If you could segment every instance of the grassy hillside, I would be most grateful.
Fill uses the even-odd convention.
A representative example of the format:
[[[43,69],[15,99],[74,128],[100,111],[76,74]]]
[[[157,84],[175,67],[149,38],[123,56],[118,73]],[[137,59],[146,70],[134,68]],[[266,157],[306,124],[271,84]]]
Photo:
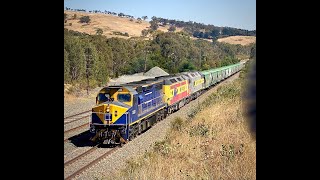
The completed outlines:
[[[145,153],[143,157],[133,159],[128,162],[125,170],[111,177],[106,177],[106,179],[256,179],[256,140],[251,136],[245,116],[243,115],[245,107],[241,98],[243,90],[244,79],[240,78],[230,84],[220,87],[217,92],[210,95],[204,103],[200,105],[201,108],[195,106],[195,111],[190,115],[190,119],[186,120],[177,118],[172,125],[172,129],[167,135],[166,139],[155,144],[152,151]]]
[[[64,11],[68,16],[67,21],[64,25],[65,28],[76,31],[80,32],[84,32],[90,34],[96,34],[96,30],[100,27],[103,31],[103,35],[107,36],[108,38],[115,37],[125,38],[126,39],[130,37],[140,37],[142,29],[149,29],[150,25],[149,21],[144,21],[142,20],[140,24],[135,18],[133,21],[130,21],[130,18],[120,17],[112,15],[107,14],[89,13],[80,12],[72,11]],[[91,20],[90,24],[80,23],[79,19],[83,16],[89,16]],[[168,31],[169,26],[159,26],[159,30],[164,32]],[[129,37],[119,35],[115,35],[114,32],[119,32],[123,33],[127,32],[129,35]],[[183,28],[177,28],[177,32],[181,31]],[[76,19],[73,18],[76,13]],[[70,22],[72,24],[70,27]]]
[[[114,37],[118,37],[122,38],[127,39],[131,37],[141,37],[141,31],[145,29],[150,29],[150,22],[142,20],[140,24],[136,19],[129,20],[132,18],[120,17],[116,16],[107,14],[91,13],[80,12],[74,11],[68,11],[66,10],[63,12],[67,14],[67,23],[64,24],[64,27],[70,30],[78,31],[79,32],[83,32],[91,35],[96,34],[96,30],[99,28],[103,30],[103,35],[109,38]],[[217,41],[233,44],[247,45],[256,41],[254,36],[232,36],[230,37],[222,38]],[[80,18],[83,16],[89,16],[92,21],[88,24],[84,23],[80,23]],[[168,32],[169,25],[164,26],[159,26],[158,30],[165,32]],[[117,32],[123,33],[128,33],[129,36],[116,35]],[[210,39],[199,38],[191,37],[191,39],[202,39],[211,42],[213,41]],[[183,30],[183,28],[179,28],[177,27],[175,32],[179,32]],[[76,13],[76,19],[73,18]]]
[[[254,36],[229,36],[231,37],[227,37],[218,39],[219,42],[223,42],[231,44],[240,44],[245,46],[246,45],[250,45],[248,44],[255,43],[256,41],[256,37]]]

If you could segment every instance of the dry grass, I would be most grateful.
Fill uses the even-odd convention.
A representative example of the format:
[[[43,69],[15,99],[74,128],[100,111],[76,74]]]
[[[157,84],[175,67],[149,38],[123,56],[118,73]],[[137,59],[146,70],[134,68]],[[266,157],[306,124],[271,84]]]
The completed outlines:
[[[250,45],[249,44],[257,42],[256,41],[256,37],[254,36],[229,36],[231,37],[227,37],[218,39],[219,42],[223,42],[233,44]]]
[[[141,23],[137,23],[137,19],[133,19],[133,21],[130,21],[130,18],[122,18],[117,16],[106,14],[90,13],[70,11],[64,11],[68,16],[67,21],[64,25],[64,27],[70,30],[87,33],[92,35],[96,34],[96,30],[99,28],[103,30],[103,35],[107,37],[107,38],[116,37],[127,39],[131,37],[140,37],[142,29],[149,29],[150,25],[149,21],[141,21]],[[219,42],[224,42],[232,44],[236,44],[247,45],[256,41],[256,37],[250,36],[233,36],[229,37],[218,39]],[[89,16],[91,20],[90,24],[80,23],[79,19],[83,16]],[[158,30],[165,32],[168,32],[169,25],[164,26],[159,26]],[[123,33],[127,32],[130,37],[118,35],[113,34],[113,32],[119,32]],[[207,39],[191,37],[192,40],[200,39],[212,42],[212,39]],[[183,28],[176,28],[175,32],[179,32],[183,30]],[[77,19],[73,19],[73,14],[77,14]],[[68,24],[72,23],[71,26]]]
[[[86,100],[91,100],[95,98],[96,94],[96,91],[95,93],[94,89],[89,91],[89,95],[87,95],[87,93],[86,89],[81,88],[80,89],[79,84],[74,85],[70,84],[64,84],[64,102],[65,104],[72,103],[77,101]]]
[[[182,125],[179,119],[173,124],[171,132],[167,134],[167,139],[154,145],[154,150],[150,152],[146,152],[143,157],[130,160],[125,170],[112,177],[105,177],[109,179],[189,179],[256,179],[256,140],[251,137],[246,121],[243,115],[243,108],[242,101],[240,97],[240,84],[237,80],[234,84],[228,85],[218,90],[218,95],[213,95],[207,103],[211,104],[195,115],[193,119],[185,121]],[[178,123],[182,128],[176,128]]]
[[[137,23],[137,19],[133,19],[133,21],[130,21],[130,18],[123,18],[116,16],[107,14],[89,13],[69,11],[64,11],[68,16],[67,22],[64,27],[68,29],[80,32],[84,32],[90,34],[96,34],[96,30],[100,27],[103,31],[103,34],[109,38],[114,37],[118,37],[127,39],[131,37],[140,37],[142,29],[149,29],[150,25],[149,21],[141,21],[141,23]],[[90,16],[91,22],[87,25],[84,23],[80,23],[79,20],[83,16]],[[118,35],[114,35],[113,32],[120,32],[125,33],[126,31],[129,35],[129,37]],[[161,27],[160,25],[159,30],[167,33],[169,26]],[[77,14],[77,19],[73,19],[73,14]],[[182,31],[182,28],[177,28],[176,32]],[[69,23],[73,23],[70,27]]]

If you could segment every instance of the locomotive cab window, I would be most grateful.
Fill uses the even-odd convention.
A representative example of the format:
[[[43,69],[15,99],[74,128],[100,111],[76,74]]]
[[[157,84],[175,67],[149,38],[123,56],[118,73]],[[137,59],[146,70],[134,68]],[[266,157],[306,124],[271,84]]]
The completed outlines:
[[[118,94],[117,99],[119,100],[117,101],[124,102],[130,102],[131,100],[131,95],[129,94]]]
[[[98,97],[98,101],[103,102],[111,100],[110,99],[110,94],[106,93],[99,93]]]

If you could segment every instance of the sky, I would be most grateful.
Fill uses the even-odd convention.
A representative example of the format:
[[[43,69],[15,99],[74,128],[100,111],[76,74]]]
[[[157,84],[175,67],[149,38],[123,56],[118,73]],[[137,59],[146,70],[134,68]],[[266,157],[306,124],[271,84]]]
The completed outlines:
[[[67,7],[73,9],[99,10],[102,11],[106,10],[117,13],[121,12],[125,14],[134,16],[136,18],[144,16],[148,16],[148,21],[153,16],[169,19],[181,20],[186,22],[190,21],[224,27],[225,26],[249,30],[256,30],[256,0],[64,0],[64,8]]]

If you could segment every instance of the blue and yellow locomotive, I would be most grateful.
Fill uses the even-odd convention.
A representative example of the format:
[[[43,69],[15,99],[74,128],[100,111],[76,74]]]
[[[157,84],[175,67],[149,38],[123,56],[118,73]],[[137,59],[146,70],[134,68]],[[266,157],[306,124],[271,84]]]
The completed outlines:
[[[162,87],[164,82],[163,78],[149,79],[141,81],[129,83],[117,86],[109,86],[101,89],[96,98],[96,106],[92,110],[92,119],[90,125],[90,131],[96,135],[90,139],[93,141],[102,142],[109,144],[121,144],[133,138],[151,126],[156,122],[164,118],[165,114],[165,107],[166,105],[163,101],[163,94]]]

